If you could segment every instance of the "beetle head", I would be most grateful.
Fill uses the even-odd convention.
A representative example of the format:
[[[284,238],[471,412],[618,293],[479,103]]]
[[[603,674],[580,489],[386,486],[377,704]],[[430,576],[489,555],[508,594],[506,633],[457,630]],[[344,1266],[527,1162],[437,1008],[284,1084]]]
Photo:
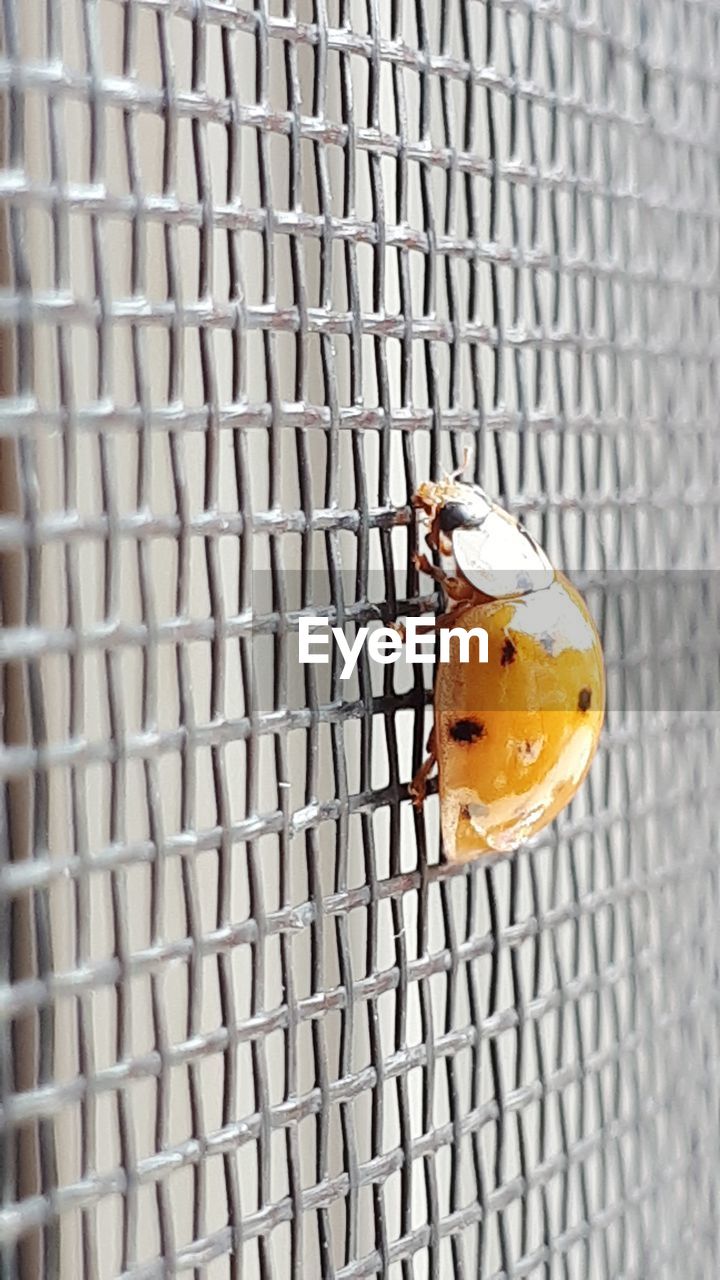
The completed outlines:
[[[425,512],[431,522],[427,541],[443,554],[453,556],[457,572],[481,594],[492,599],[509,598],[546,588],[553,581],[554,571],[544,551],[513,517],[491,501],[480,487],[449,478],[442,482],[421,484],[416,495],[415,505]]]

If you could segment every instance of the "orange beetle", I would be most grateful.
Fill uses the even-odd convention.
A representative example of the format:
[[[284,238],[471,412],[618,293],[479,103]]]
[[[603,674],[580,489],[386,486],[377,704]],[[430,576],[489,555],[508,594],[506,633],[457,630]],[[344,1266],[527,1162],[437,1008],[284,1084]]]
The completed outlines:
[[[487,662],[472,661],[460,662],[460,636],[450,635],[450,660],[437,665],[434,692],[434,724],[428,743],[429,756],[409,787],[417,807],[424,802],[428,774],[437,762],[443,840],[447,859],[462,862],[488,851],[510,851],[551,822],[577,791],[595,755],[604,715],[605,682],[601,643],[586,604],[561,572],[554,570],[543,550],[510,515],[491,502],[481,488],[449,477],[439,483],[422,483],[412,501],[429,522],[428,545],[452,565],[450,573],[430,563],[426,556],[416,556],[416,566],[441,584],[449,604],[437,624],[461,630],[483,629],[487,637]]]

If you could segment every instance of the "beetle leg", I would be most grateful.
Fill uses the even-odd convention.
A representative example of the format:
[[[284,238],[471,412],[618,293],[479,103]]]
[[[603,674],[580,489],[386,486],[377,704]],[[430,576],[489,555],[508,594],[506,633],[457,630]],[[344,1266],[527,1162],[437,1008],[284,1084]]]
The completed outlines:
[[[418,571],[423,573],[430,577],[440,585],[447,596],[454,601],[468,603],[476,593],[470,585],[463,582],[458,578],[447,574],[440,568],[436,566],[423,554],[414,554],[413,562]]]
[[[425,800],[427,788],[427,778],[437,762],[434,725],[427,740],[426,749],[429,753],[410,783],[408,788],[414,808],[420,809]]]
[[[435,615],[433,619],[433,626],[437,629],[453,626],[471,606],[473,602],[464,599],[455,602],[452,607],[442,613]],[[398,635],[403,645],[407,642],[407,628],[403,622],[392,622],[387,624],[389,629]],[[430,627],[430,618],[424,620]]]
[[[425,554],[415,553],[412,558],[415,567],[418,571],[427,575],[444,587],[448,579],[448,575],[440,568],[434,565]]]

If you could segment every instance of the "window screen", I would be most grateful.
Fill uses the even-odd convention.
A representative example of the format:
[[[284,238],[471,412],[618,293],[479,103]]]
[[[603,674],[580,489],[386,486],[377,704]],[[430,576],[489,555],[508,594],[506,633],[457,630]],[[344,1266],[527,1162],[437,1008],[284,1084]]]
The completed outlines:
[[[718,442],[720,10],[711,0],[35,0],[1,0],[0,18],[0,1272],[9,1278],[266,1280],[440,1277],[444,1280],[712,1280],[719,1258],[718,604],[713,575],[720,550],[720,446]],[[554,825],[515,855],[449,867],[440,848],[436,786],[419,814],[406,795],[432,720],[430,671],[299,668],[293,647],[303,609],[356,624],[437,607],[410,560],[419,538],[409,500],[417,484],[457,465],[471,443],[474,474],[584,587],[604,636],[610,696],[602,745],[586,785]]]

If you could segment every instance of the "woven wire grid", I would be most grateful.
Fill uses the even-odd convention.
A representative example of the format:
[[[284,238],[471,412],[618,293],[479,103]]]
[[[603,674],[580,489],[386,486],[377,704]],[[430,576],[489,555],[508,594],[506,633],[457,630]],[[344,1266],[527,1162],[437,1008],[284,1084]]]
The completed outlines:
[[[720,449],[717,442],[720,6],[708,0],[200,0],[1,0],[0,186],[2,743],[0,754],[0,1271],[4,1277],[143,1277],[510,1277],[710,1280],[719,1274],[718,698],[685,717],[611,702],[601,750],[585,788],[552,829],[516,855],[454,869],[441,860],[435,795],[414,815],[405,785],[421,758],[430,715],[428,679],[360,669],[354,685],[309,669],[298,699],[287,676],[287,637],[323,579],[341,618],[432,609],[409,560],[415,537],[409,498],[418,482],[457,462],[472,439],[476,475],[540,536],[557,562],[582,570],[718,566]],[[604,619],[610,666],[624,673],[623,623]]]

